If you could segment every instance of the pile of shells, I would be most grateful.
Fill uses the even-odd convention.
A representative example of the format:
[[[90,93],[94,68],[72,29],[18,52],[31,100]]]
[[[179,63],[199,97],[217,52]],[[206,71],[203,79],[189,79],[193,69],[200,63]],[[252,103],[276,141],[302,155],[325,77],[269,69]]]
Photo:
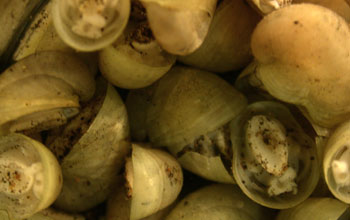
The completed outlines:
[[[93,0],[5,0],[0,2],[2,32],[0,39],[0,216],[2,220],[173,220],[183,219],[262,220],[268,219],[285,220],[350,220],[350,27],[350,1],[344,0]]]

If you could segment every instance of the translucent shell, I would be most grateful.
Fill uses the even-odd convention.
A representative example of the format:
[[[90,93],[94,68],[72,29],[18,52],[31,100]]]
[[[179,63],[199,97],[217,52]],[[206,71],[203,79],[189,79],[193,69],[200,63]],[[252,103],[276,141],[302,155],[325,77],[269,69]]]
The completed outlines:
[[[319,178],[319,165],[317,157],[317,152],[315,144],[309,136],[307,136],[303,130],[293,117],[288,108],[277,102],[257,102],[250,105],[230,123],[233,157],[232,168],[233,174],[238,185],[249,198],[258,203],[264,206],[277,209],[283,209],[295,206],[309,197],[317,185]]]
[[[60,167],[56,158],[45,146],[40,143],[21,134],[11,134],[6,136],[0,136],[0,174],[1,178],[0,189],[0,210],[5,210],[8,214],[10,218],[19,219],[27,218],[51,205],[57,197],[60,192],[62,185],[62,176]]]
[[[79,1],[81,0],[54,0],[52,10],[54,24],[57,32],[64,42],[79,51],[91,51],[98,50],[110,44],[118,38],[118,37],[123,31],[128,21],[130,12],[130,0],[105,0],[101,1],[87,0]]]

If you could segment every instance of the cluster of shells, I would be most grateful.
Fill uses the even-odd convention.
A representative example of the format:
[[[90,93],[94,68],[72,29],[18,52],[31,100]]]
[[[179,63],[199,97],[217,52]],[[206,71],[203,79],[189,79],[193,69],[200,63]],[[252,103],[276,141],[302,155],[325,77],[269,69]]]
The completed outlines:
[[[0,220],[7,220],[152,220],[214,220],[271,220],[350,220],[350,27],[350,2],[344,0],[75,0],[0,0],[1,23],[0,49]]]

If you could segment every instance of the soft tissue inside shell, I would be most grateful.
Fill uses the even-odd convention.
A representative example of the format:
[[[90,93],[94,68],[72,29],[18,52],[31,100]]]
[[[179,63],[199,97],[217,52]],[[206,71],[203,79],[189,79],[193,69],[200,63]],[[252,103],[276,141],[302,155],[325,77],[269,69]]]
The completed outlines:
[[[292,192],[293,194],[297,194],[297,185],[296,181],[298,172],[300,168],[299,156],[300,146],[290,135],[291,132],[284,128],[282,124],[276,123],[278,120],[266,116],[262,117],[259,114],[258,116],[254,116],[247,122],[246,135],[246,144],[241,153],[240,158],[241,167],[244,174],[244,183],[247,187],[270,196],[277,196],[284,193]],[[261,119],[254,123],[255,119]],[[260,150],[254,150],[254,148],[259,148]],[[269,133],[269,135],[264,135],[264,133]],[[273,127],[270,123],[275,124]],[[261,141],[257,141],[260,137]],[[254,131],[257,133],[250,133]]]
[[[68,15],[73,23],[72,27],[72,31],[78,35],[91,39],[97,39],[102,37],[106,29],[111,22],[118,16],[118,12],[115,10],[119,0],[67,0],[67,7],[69,11]]]
[[[209,157],[221,156],[224,160],[225,164],[230,166],[229,162],[232,157],[232,145],[230,139],[230,132],[227,124],[215,130],[199,136],[190,143],[183,148],[183,150],[177,153],[177,157],[180,157],[187,152],[196,152],[202,155]]]

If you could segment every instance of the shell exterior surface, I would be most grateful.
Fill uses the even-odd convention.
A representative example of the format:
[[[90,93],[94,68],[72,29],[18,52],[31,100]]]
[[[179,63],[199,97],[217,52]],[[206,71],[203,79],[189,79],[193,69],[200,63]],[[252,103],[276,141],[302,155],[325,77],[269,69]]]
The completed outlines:
[[[347,216],[344,215],[346,211],[350,209],[350,208],[347,204],[343,203],[338,200],[331,198],[309,198],[302,203],[295,207],[289,209],[281,210],[276,219],[277,220],[306,220],[310,219],[329,220],[336,220],[349,219],[350,215],[350,211]]]
[[[2,33],[0,37],[0,62],[1,66],[8,62],[14,46],[17,42],[17,41],[26,25],[27,21],[31,19],[31,16],[47,1],[43,0],[14,0],[10,1],[0,1],[0,13],[1,15],[0,19],[0,23],[2,28]]]
[[[132,90],[129,92],[125,103],[128,113],[129,118],[130,130],[132,140],[139,142],[144,142],[148,138],[146,123],[147,109],[151,103],[151,99],[153,94],[154,86],[150,86],[145,88]]]
[[[40,123],[51,120],[65,123],[64,122],[78,112],[79,105],[79,101],[87,101],[93,96],[95,89],[95,82],[91,74],[86,65],[77,58],[71,55],[65,53],[53,51],[48,51],[31,55],[9,67],[7,70],[0,75],[0,102],[2,107],[0,111],[1,116],[0,121],[0,133],[5,133],[30,128],[34,125],[40,127]]]
[[[129,128],[126,110],[124,104],[115,89],[109,84],[101,107],[90,125],[85,132],[72,147],[68,154],[63,159],[61,164],[64,182],[62,191],[58,198],[55,202],[55,206],[68,211],[84,211],[89,209],[104,201],[111,192],[119,171],[123,165],[125,157],[130,150],[129,133]],[[69,130],[70,123],[65,127]],[[62,141],[62,144],[66,142]]]
[[[86,0],[82,1],[76,0],[56,0],[52,3],[54,4],[52,9],[54,25],[58,33],[64,42],[79,51],[93,51],[98,50],[110,44],[118,38],[125,28],[129,18],[130,10],[130,0],[108,0],[100,1]]]
[[[65,43],[58,35],[56,31],[52,20],[52,16],[51,9],[53,2],[49,1],[36,15],[34,19],[26,30],[25,34],[20,41],[18,46],[12,57],[13,60],[17,61],[27,56],[35,53],[41,51],[50,51],[48,50],[60,51],[69,53],[74,54],[83,60],[88,66],[92,74],[95,75],[97,72],[97,53],[80,53],[76,51]]]
[[[246,105],[246,101],[245,97],[226,82],[214,74],[196,69],[183,66],[174,66],[157,84],[152,99],[152,104],[149,109],[147,116],[147,124],[151,142],[158,146],[175,146],[181,148],[174,151],[177,153],[186,145],[196,137],[221,127],[237,115]]]
[[[243,0],[233,1],[229,0],[225,0],[220,3],[215,11],[215,13],[207,35],[202,45],[192,53],[186,56],[178,56],[178,60],[188,65],[213,72],[226,72],[240,69],[247,65],[251,61],[252,57],[250,46],[250,38],[254,28],[260,19],[257,13],[250,8]]]
[[[231,132],[231,138],[233,149],[233,156],[232,169],[236,182],[246,195],[254,201],[264,206],[277,209],[283,209],[295,206],[308,198],[318,183],[320,171],[315,143],[307,136],[286,107],[279,103],[278,102],[257,102],[248,106],[245,111],[234,119],[230,124]],[[250,134],[252,130],[249,128],[255,117],[263,115],[267,116],[267,121],[261,121],[256,125],[260,130],[253,130],[255,133]],[[267,125],[277,119],[282,127],[278,129]]]
[[[165,219],[166,220],[170,220],[185,219],[183,220],[201,219],[205,220],[214,219],[228,220],[232,219],[253,220],[253,219],[258,220],[269,219],[271,217],[266,209],[259,205],[253,202],[241,192],[237,186],[221,184],[216,184],[204,187],[188,195],[180,201]]]
[[[214,152],[224,152],[229,151],[230,146],[226,141],[226,130],[224,126],[246,107],[246,100],[244,96],[238,92],[229,84],[215,75],[211,73],[181,66],[175,66],[157,83],[152,99],[152,104],[149,106],[146,121],[147,131],[151,142],[157,146],[167,147],[171,153],[179,158],[183,167],[199,175],[221,182],[233,182],[232,178],[225,168],[225,164],[215,164],[221,161],[220,155]],[[193,166],[194,159],[196,161],[202,160],[206,167]],[[213,177],[221,177],[226,176],[222,179],[216,179]],[[213,167],[221,169],[215,171]],[[220,149],[213,147],[219,145]],[[196,149],[197,144],[200,149]]]
[[[131,188],[131,195],[130,218],[132,220],[140,219],[151,215],[168,206],[175,201],[182,188],[183,182],[183,178],[182,169],[179,163],[170,154],[160,150],[142,147],[142,145],[136,144],[132,145],[131,169],[126,171],[127,179]]]
[[[337,13],[341,16],[349,23],[350,21],[350,6],[347,0],[293,0],[293,4],[303,3],[307,3],[316,4],[330,9]]]
[[[116,185],[115,190],[109,197],[108,202],[107,200],[106,216],[106,220],[116,220],[114,219],[123,220],[130,220],[130,218],[131,198],[128,197],[127,194],[126,190],[124,190],[124,181],[122,181],[123,177],[121,175]],[[142,220],[164,220],[164,219],[167,215],[174,207],[176,203],[176,201],[170,205],[147,217],[139,219]]]
[[[206,36],[216,7],[217,0],[180,0],[176,1],[170,0],[140,0],[146,9],[148,21],[152,30],[154,36],[163,49],[173,54],[180,55],[185,55],[190,53],[197,49],[203,42]]]
[[[60,167],[56,158],[45,146],[40,143],[21,134],[9,134],[0,138],[1,153],[0,154],[1,178],[2,180],[0,186],[1,191],[0,198],[0,210],[6,210],[10,218],[19,219],[27,218],[51,205],[57,197],[60,192],[62,185],[62,175]]]
[[[25,219],[28,220],[85,220],[85,218],[83,216],[75,214],[68,214],[61,212],[55,210],[51,208],[47,208],[39,212],[28,218]],[[0,216],[1,220],[11,220],[7,214],[7,212],[5,211],[1,211],[0,209]]]
[[[141,43],[134,39],[129,39],[132,37],[128,37],[132,31],[137,30],[137,27],[129,22],[129,25],[123,35],[113,44],[103,49],[99,52],[99,65],[102,75],[113,84],[119,87],[124,88],[132,89],[145,87],[150,85],[166,73],[172,66],[174,64],[176,59],[174,55],[171,55],[165,52],[154,39],[149,42]]]
[[[306,110],[309,117],[315,123],[321,126],[328,128],[332,127],[348,118],[350,110],[349,105],[350,100],[348,95],[350,75],[348,54],[350,50],[350,30],[348,25],[344,19],[329,9],[313,4],[296,4],[275,11],[264,17],[253,32],[251,44],[253,54],[259,63],[257,70],[257,76],[271,95],[283,101],[297,105],[303,106]]]
[[[350,148],[349,146],[350,140],[349,136],[350,132],[350,122],[348,121],[339,126],[331,135],[327,141],[326,145],[324,149],[323,166],[323,173],[328,187],[334,196],[341,201],[350,204],[350,200],[349,196],[350,190]]]

